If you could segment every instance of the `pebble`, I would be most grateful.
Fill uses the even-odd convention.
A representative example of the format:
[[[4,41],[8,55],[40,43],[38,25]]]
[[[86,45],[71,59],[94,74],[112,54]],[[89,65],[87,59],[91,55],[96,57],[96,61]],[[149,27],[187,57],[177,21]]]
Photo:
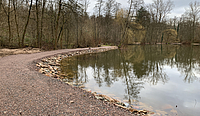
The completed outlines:
[[[83,85],[79,86],[79,88],[86,88],[84,87],[86,86]]]
[[[70,103],[74,103],[74,101],[70,101]]]

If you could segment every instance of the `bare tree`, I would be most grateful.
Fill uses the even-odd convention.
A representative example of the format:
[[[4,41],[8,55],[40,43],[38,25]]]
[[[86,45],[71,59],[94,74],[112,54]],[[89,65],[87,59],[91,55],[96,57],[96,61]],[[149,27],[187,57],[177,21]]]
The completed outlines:
[[[107,0],[107,2],[105,4],[104,8],[105,16],[111,17],[110,16],[112,17],[113,14],[112,14],[114,10],[114,6],[115,0]]]
[[[11,0],[8,0],[8,5],[6,10],[5,6],[3,6],[4,11],[7,17],[7,20],[9,32],[8,36],[9,34],[8,40],[9,38],[9,45],[10,47],[11,35],[12,37],[11,28],[11,23],[10,19],[11,15],[10,16],[11,12]]]
[[[58,33],[59,24],[60,16],[61,12],[62,0],[59,0],[58,6],[59,5],[58,13],[56,21],[55,34],[54,45],[54,49],[57,49]]]
[[[39,5],[38,2],[39,4],[39,0],[36,0],[36,24],[37,30],[37,34],[36,39],[37,37],[37,42],[36,46],[39,47],[40,47],[40,36],[39,33],[40,35],[39,24],[39,7],[38,9]]]
[[[19,2],[17,0],[13,0],[13,5],[15,18],[15,21],[17,33],[18,44],[19,48],[21,45],[20,40],[21,42],[19,31],[19,26],[17,18],[17,11],[16,7],[18,6],[17,2]]]
[[[24,47],[24,40],[27,28],[29,23],[30,17],[32,6],[33,0],[31,0],[31,2],[29,6],[29,9],[27,19],[23,33],[22,38],[22,47]]]
[[[104,1],[102,0],[97,0],[97,3],[95,5],[95,9],[97,10],[98,14],[98,16],[100,16],[102,11],[102,8],[104,4]]]
[[[82,0],[83,10],[84,8],[84,13],[87,13],[87,10],[89,6],[90,2],[89,0]]]
[[[124,42],[126,38],[127,30],[129,23],[129,21],[131,17],[132,14],[132,17],[134,13],[133,9],[135,5],[135,8],[138,4],[143,3],[143,0],[129,0],[129,7],[128,12],[125,23],[124,26],[125,24],[124,28],[125,27],[123,31],[121,42],[121,44],[124,44]]]
[[[162,0],[154,0],[152,4],[150,4],[148,8],[149,8],[151,14],[153,19],[158,23],[160,23],[160,22],[165,20],[166,16],[171,12],[174,5],[172,1],[170,0],[169,0],[165,2]]]
[[[188,8],[185,14],[187,14],[185,15],[191,18],[192,22],[193,29],[192,30],[192,36],[190,40],[192,42],[194,42],[195,36],[196,24],[200,18],[199,13],[200,15],[200,2],[195,1],[194,3],[192,2],[188,5],[190,6],[189,9]]]
[[[121,4],[117,2],[115,2],[114,6],[114,10],[113,8],[115,14],[115,18],[117,18],[117,12],[119,11],[120,7]]]
[[[163,40],[161,39],[162,37],[162,32],[165,28],[166,30],[166,17],[171,11],[173,7],[174,6],[172,1],[170,0],[169,0],[165,2],[163,1],[165,0],[154,0],[153,3],[148,5],[147,7],[151,17],[151,21],[148,33],[150,39],[147,40],[150,40],[152,44],[153,43],[161,42]],[[159,41],[160,39],[161,41]]]
[[[46,2],[46,0],[43,0],[42,11],[41,22],[40,35],[40,49],[41,47],[42,40],[43,34],[43,23],[44,17],[44,13]]]
[[[101,31],[100,27],[101,29],[102,19],[102,13],[101,15],[105,1],[101,0],[97,0],[97,4],[96,2],[94,9],[96,10],[97,14],[97,19],[94,15],[94,18],[91,19],[94,21],[94,30],[93,28],[94,32],[94,36],[95,40],[98,39],[99,39],[100,43],[101,41],[101,33],[100,35]]]

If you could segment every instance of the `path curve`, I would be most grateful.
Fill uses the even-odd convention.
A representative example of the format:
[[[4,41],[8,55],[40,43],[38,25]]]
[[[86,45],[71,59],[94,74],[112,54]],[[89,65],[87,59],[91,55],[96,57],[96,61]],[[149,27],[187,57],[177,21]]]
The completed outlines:
[[[44,52],[31,54],[24,54],[12,55],[0,58],[0,115],[12,115],[16,116],[23,115],[33,115],[64,116],[70,116],[74,115],[78,116],[81,115],[83,116],[88,115],[92,116],[97,115],[113,115],[119,116],[127,115],[125,116],[132,115],[128,111],[115,106],[113,104],[105,103],[103,101],[95,99],[93,95],[79,88],[73,87],[57,79],[52,78],[39,73],[33,67],[35,66],[34,61],[41,58],[58,54],[63,53],[80,50],[85,50],[89,48],[82,48],[80,49],[66,49],[51,51]],[[106,47],[99,47],[102,48],[108,48]],[[91,48],[94,49],[99,49],[97,48]]]

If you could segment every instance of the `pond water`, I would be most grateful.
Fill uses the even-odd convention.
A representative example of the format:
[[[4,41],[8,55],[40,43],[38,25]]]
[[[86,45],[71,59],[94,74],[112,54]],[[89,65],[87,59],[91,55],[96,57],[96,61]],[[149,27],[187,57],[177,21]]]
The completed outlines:
[[[85,87],[93,92],[95,92],[107,95],[122,101],[128,105],[130,104],[134,105],[134,108],[139,110],[144,109],[149,110],[155,112],[155,115],[184,116],[198,116],[200,113],[200,46],[186,46],[164,45],[146,45],[144,46],[137,45],[133,46],[128,46],[124,49],[118,50],[114,50],[102,53],[82,55],[68,58],[62,60],[61,64],[61,68],[62,72],[68,74],[69,78],[62,80],[75,83],[83,83]]]

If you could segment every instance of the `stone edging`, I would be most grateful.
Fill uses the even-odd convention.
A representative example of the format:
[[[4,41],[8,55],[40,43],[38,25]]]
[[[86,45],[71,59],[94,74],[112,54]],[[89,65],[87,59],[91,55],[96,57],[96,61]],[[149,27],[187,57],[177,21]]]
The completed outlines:
[[[62,79],[67,77],[67,75],[61,73],[60,65],[60,61],[65,58],[80,55],[85,54],[96,53],[108,51],[113,49],[117,49],[119,47],[113,46],[115,47],[103,48],[87,48],[89,49],[80,50],[69,52],[63,54],[59,54],[52,56],[46,57],[38,60],[38,63],[37,61],[36,65],[39,69],[39,72],[46,75],[47,76],[51,77],[56,78],[62,81]],[[139,111],[135,109],[131,108],[131,106],[127,107],[126,106],[124,103],[117,100],[108,96],[100,94],[98,94],[95,92],[91,93],[94,95],[96,99],[102,100],[106,102],[113,103],[114,105],[124,109],[128,110],[134,114],[137,115],[149,115],[153,114],[153,112],[145,110],[139,110]],[[66,82],[64,82],[70,85],[75,87],[84,88],[84,86],[82,84],[78,85],[79,86]],[[90,92],[92,91],[87,91]]]

